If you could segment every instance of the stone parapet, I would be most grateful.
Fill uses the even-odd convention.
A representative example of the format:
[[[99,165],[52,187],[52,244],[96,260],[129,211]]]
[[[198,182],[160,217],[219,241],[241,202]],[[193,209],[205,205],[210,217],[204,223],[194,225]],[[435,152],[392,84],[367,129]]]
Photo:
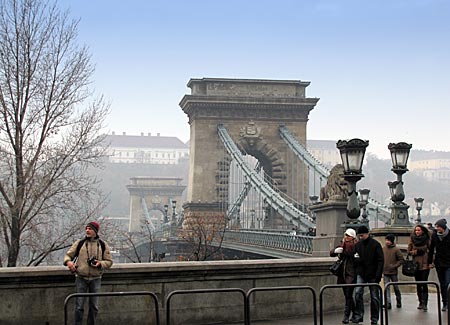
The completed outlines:
[[[329,274],[328,268],[333,259],[329,258],[306,258],[300,259],[218,261],[128,264],[116,264],[103,277],[102,292],[153,291],[159,299],[159,309],[162,320],[161,324],[165,324],[165,299],[172,291],[212,288],[240,288],[247,292],[250,288],[261,287],[294,286],[310,286],[318,293],[322,286],[335,283],[335,277]],[[0,324],[5,325],[50,324],[63,324],[64,316],[64,301],[67,296],[75,292],[74,276],[63,267],[37,267],[33,268],[0,268],[0,293],[2,300],[0,307]],[[171,302],[171,324],[205,324],[213,322],[238,322],[243,320],[243,311],[242,298],[236,293],[177,295]],[[283,319],[311,313],[312,295],[307,291],[272,291],[257,293],[252,299],[252,319]],[[153,307],[149,298],[135,297],[101,297],[99,320],[101,324],[148,324],[150,319],[154,319]],[[340,308],[341,290],[331,290],[327,297],[326,309]],[[72,299],[68,306],[70,323],[72,323],[74,303]]]

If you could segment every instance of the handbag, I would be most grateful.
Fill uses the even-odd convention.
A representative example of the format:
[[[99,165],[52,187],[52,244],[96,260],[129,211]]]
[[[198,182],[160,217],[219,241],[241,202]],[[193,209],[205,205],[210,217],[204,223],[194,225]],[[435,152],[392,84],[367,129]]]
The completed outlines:
[[[341,270],[343,266],[343,261],[342,259],[338,259],[331,265],[329,269],[332,274],[337,276],[341,274]]]
[[[409,254],[408,254],[403,265],[402,266],[402,274],[406,276],[414,276],[415,273],[418,267],[418,263],[414,261],[411,255]]]

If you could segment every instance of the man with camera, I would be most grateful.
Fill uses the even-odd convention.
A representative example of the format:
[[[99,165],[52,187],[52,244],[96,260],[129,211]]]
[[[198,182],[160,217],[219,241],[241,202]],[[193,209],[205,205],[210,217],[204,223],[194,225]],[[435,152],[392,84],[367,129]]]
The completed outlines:
[[[92,221],[87,224],[85,228],[85,238],[77,241],[70,247],[64,258],[64,265],[68,267],[71,272],[75,274],[76,278],[76,285],[77,293],[96,293],[100,291],[101,283],[101,278],[104,271],[112,266],[112,258],[108,244],[100,239],[98,235],[100,226],[98,222]],[[96,316],[98,312],[98,306],[99,296],[89,297],[89,308],[87,322],[88,325],[95,325],[96,321]],[[85,297],[77,297],[75,308],[75,325],[82,325]]]

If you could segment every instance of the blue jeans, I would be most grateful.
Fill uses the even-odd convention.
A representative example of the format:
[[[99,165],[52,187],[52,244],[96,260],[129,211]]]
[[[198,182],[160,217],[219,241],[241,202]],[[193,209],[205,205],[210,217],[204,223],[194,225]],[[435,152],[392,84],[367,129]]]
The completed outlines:
[[[385,285],[391,282],[398,282],[398,275],[396,274],[386,274],[388,275],[384,275],[384,283]],[[397,303],[400,302],[401,302],[401,293],[398,285],[393,285]],[[385,288],[386,292],[387,301],[385,302],[387,306],[387,304],[391,304],[391,299],[390,288],[393,286],[389,286]]]
[[[442,298],[442,302],[444,306],[448,306],[448,301],[447,292],[448,286],[450,282],[450,268],[448,268],[436,267],[436,270],[440,284],[441,294]]]
[[[80,277],[76,277],[76,285],[77,293],[96,293],[100,292],[101,282],[101,278],[91,280],[87,280]],[[96,318],[98,311],[98,306],[99,296],[89,297],[89,306],[87,324],[90,325],[96,325]],[[84,305],[86,297],[77,297],[75,307],[75,325],[82,325],[83,315],[84,309]]]
[[[380,314],[380,288],[373,286],[369,287],[370,292],[371,300],[370,304],[371,322],[376,323],[378,322]],[[364,303],[363,296],[365,287],[356,287],[355,292],[355,300],[356,304],[355,311],[352,317],[359,320],[362,320],[364,315]],[[364,279],[361,275],[357,275],[357,283],[371,283]]]

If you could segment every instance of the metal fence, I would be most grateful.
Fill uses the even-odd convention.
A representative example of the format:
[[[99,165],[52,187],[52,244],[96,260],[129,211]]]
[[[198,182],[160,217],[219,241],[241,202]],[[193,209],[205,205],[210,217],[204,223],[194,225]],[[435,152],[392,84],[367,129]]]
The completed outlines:
[[[74,298],[79,297],[107,296],[150,296],[154,302],[155,312],[155,317],[156,325],[160,325],[159,304],[158,298],[155,293],[148,291],[130,291],[128,292],[111,292],[89,293],[75,293],[67,296],[64,302],[64,324],[67,325],[68,318],[67,315],[67,306],[69,301]]]
[[[314,325],[317,325],[317,315],[319,315],[319,324],[323,325],[324,319],[324,302],[323,293],[327,290],[334,288],[355,287],[366,287],[375,286],[382,292],[382,287],[376,283],[367,283],[357,284],[340,284],[326,285],[321,287],[319,297],[319,310],[317,310],[316,295],[314,288],[307,286],[291,286],[269,287],[259,287],[250,289],[246,292],[240,288],[195,289],[191,290],[178,290],[170,292],[165,300],[166,312],[166,324],[171,325],[172,312],[171,301],[174,296],[179,295],[201,294],[220,293],[226,292],[242,294],[242,309],[244,317],[243,321],[245,325],[251,325],[251,298],[256,292],[279,291],[290,291],[294,290],[307,291],[311,291],[311,301],[313,320]],[[77,297],[104,296],[126,296],[147,295],[153,298],[156,325],[160,325],[159,302],[155,293],[147,291],[132,291],[128,292],[113,292],[91,293],[77,293],[67,296],[64,302],[64,324],[67,325],[67,305],[70,300]],[[412,285],[423,284],[436,286],[437,291],[438,325],[442,325],[441,307],[440,300],[440,288],[438,283],[431,281],[403,281],[401,282],[390,282],[384,285],[384,294],[380,294],[380,321],[381,325],[389,325],[389,315],[386,307],[387,293],[385,289],[390,286],[399,285]],[[450,297],[450,284],[446,291]],[[450,313],[448,313],[448,325],[450,325]]]

